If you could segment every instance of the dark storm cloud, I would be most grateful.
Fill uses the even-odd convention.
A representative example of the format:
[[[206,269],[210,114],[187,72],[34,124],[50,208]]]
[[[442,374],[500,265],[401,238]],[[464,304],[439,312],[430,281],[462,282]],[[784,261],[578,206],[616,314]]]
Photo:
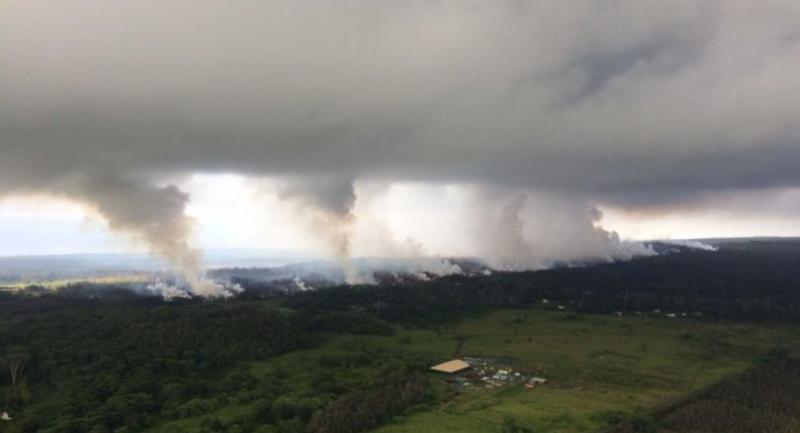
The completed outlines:
[[[56,2],[7,2],[3,8],[0,121],[4,170],[19,180],[27,174],[54,176],[100,171],[131,174],[221,170],[266,173],[471,180],[590,191],[723,188],[797,183],[799,80],[798,6],[793,2],[666,2],[645,5],[639,2],[337,2],[123,2],[62,1]]]
[[[797,186],[800,181],[800,5],[794,1],[499,1],[170,1],[5,1],[0,11],[0,186],[5,191],[51,191],[95,203],[99,199],[72,185],[114,178],[134,196],[163,178],[201,171],[313,179],[299,182],[292,195],[323,178],[347,188],[306,188],[307,200],[347,214],[354,179],[472,182],[513,190],[543,190],[634,206],[647,206],[711,191]],[[332,204],[328,191],[349,201]]]

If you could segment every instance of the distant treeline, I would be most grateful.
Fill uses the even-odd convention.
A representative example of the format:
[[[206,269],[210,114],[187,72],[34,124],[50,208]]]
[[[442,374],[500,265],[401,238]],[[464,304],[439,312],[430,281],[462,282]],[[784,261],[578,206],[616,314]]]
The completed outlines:
[[[585,267],[562,268],[536,272],[498,272],[486,277],[450,276],[433,281],[398,287],[388,286],[339,287],[295,294],[286,301],[291,307],[336,310],[358,309],[373,312],[385,320],[419,324],[451,318],[488,307],[516,307],[539,303],[546,298],[553,309],[560,303],[578,311],[598,313],[634,312],[649,313],[659,309],[663,314],[670,313],[738,321],[799,323],[800,316],[800,242],[780,241],[725,245],[717,252],[684,249],[679,253]]]
[[[356,310],[371,313],[387,321],[422,324],[446,320],[485,308],[525,306],[548,299],[552,306],[563,303],[578,311],[600,313],[629,312],[651,313],[656,310],[666,313],[684,314],[737,321],[798,323],[800,317],[800,240],[756,241],[724,244],[715,252],[676,247],[681,252],[631,260],[580,267],[563,267],[539,272],[496,272],[489,276],[450,276],[430,281],[409,281],[405,283],[368,286],[336,286],[313,291],[290,293],[271,283],[245,280],[239,281],[246,290],[238,298],[253,300],[268,298],[284,299],[288,306],[302,310],[347,311]],[[112,284],[74,283],[54,292],[34,286],[21,292],[37,297],[26,302],[0,290],[0,308],[4,302],[11,308],[20,311],[43,311],[83,306],[88,302],[156,305],[163,302],[155,296],[146,296]],[[201,302],[196,299],[182,302]]]

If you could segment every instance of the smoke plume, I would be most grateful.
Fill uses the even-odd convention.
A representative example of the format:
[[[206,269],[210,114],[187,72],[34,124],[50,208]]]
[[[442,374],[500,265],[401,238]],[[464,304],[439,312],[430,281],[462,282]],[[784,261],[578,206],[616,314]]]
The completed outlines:
[[[351,261],[351,252],[352,234],[355,217],[352,210],[357,200],[352,180],[343,181],[332,179],[306,178],[304,179],[294,179],[283,183],[279,189],[279,196],[293,206],[299,222],[318,240],[327,256],[336,262],[344,270],[346,282],[350,284],[361,284],[374,282],[370,275],[360,271]]]
[[[477,200],[463,225],[477,225],[463,234],[501,268],[537,268],[557,262],[623,258],[646,251],[599,227],[598,202],[626,210],[676,208],[704,197],[743,191],[759,193],[800,187],[800,35],[800,6],[795,0],[679,0],[652,4],[631,0],[600,2],[594,0],[521,2],[516,0],[363,1],[322,2],[179,0],[171,1],[5,0],[0,15],[0,195],[37,193],[65,196],[96,209],[114,230],[128,233],[173,264],[195,293],[224,296],[229,291],[204,279],[185,209],[188,198],[178,187],[180,178],[196,173],[232,173],[254,178],[285,179],[282,197],[297,210],[297,218],[357,282],[362,277],[352,270],[355,182],[422,182],[439,185],[468,184],[498,192]]]
[[[164,259],[178,271],[185,284],[192,293],[208,297],[229,296],[235,293],[235,289],[218,284],[207,279],[200,264],[201,252],[191,245],[192,221],[185,214],[185,207],[190,197],[173,185],[162,187],[153,186],[143,182],[109,176],[97,176],[95,177],[82,177],[62,182],[63,194],[86,204],[106,220],[110,229],[127,234],[146,246],[152,253]],[[163,291],[165,297],[174,297],[184,289],[174,287]],[[164,287],[164,283],[156,283],[156,290]]]
[[[473,236],[477,243],[478,255],[486,259],[491,267],[502,270],[533,270],[545,268],[558,264],[576,264],[594,261],[609,261],[655,254],[640,242],[623,242],[616,233],[607,231],[598,225],[602,215],[598,209],[581,198],[563,194],[505,192],[501,190],[481,188],[473,192],[473,211],[476,217],[472,226]]]

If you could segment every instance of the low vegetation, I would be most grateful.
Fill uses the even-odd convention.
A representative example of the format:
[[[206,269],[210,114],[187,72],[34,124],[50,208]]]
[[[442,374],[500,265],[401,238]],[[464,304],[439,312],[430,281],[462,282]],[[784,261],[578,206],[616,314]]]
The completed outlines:
[[[799,296],[789,289],[793,277],[781,283],[775,275],[793,275],[797,252],[773,249],[754,255],[733,249],[720,255],[689,253],[582,269],[564,269],[538,273],[502,273],[482,278],[453,277],[403,286],[341,287],[289,296],[247,297],[224,301],[180,300],[171,303],[94,286],[88,292],[78,285],[54,294],[40,290],[0,294],[0,412],[7,411],[12,419],[0,421],[0,432],[85,433],[300,433],[509,432],[719,433],[800,431],[797,398],[800,393],[798,318],[794,315]],[[547,383],[532,390],[517,384],[492,388],[456,386],[427,368],[456,356],[498,359],[527,375],[547,378]],[[767,270],[742,267],[748,254],[756,265],[775,255]]]
[[[779,433],[792,433],[800,430],[800,360],[787,358],[784,352],[778,350],[778,357],[774,353],[763,362],[745,372],[731,376],[687,398],[671,404],[644,419],[640,418],[628,419],[624,417],[618,425],[606,433],[644,433],[648,432],[677,433],[692,432],[715,433],[748,433],[752,432]]]

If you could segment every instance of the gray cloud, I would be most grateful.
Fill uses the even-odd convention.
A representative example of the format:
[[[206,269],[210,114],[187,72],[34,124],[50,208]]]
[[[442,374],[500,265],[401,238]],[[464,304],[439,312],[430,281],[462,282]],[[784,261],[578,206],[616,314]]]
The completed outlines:
[[[800,6],[792,0],[754,2],[741,0],[648,2],[628,1],[344,1],[336,2],[244,1],[31,1],[10,0],[0,10],[0,187],[4,191],[53,191],[102,206],[97,196],[86,190],[65,191],[59,186],[76,176],[128,184],[157,196],[163,193],[163,179],[193,172],[222,172],[330,180],[332,185],[350,185],[354,179],[472,182],[510,191],[546,191],[634,207],[689,200],[698,194],[800,185]],[[340,188],[320,189],[317,181],[299,180],[293,194],[342,216],[354,200]],[[148,238],[142,225],[126,224],[125,228]]]
[[[800,40],[796,37],[800,14],[794,2],[672,2],[646,6],[636,2],[399,2],[175,2],[165,6],[160,2],[10,2],[3,8],[0,127],[6,172],[45,171],[54,176],[70,172],[161,173],[196,170],[328,175],[470,180],[603,192],[625,189],[718,189],[797,182],[799,90]]]

